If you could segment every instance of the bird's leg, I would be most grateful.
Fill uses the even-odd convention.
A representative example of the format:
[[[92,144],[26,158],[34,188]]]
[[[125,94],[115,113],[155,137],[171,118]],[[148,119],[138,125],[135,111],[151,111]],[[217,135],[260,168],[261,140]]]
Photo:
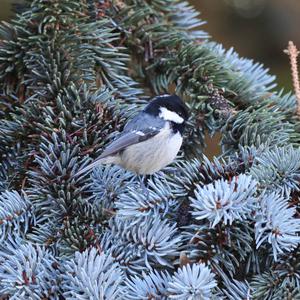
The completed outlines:
[[[147,175],[142,175],[144,176],[138,175],[140,183],[140,185],[143,191],[146,195],[147,199],[149,198],[149,191],[146,186],[145,183],[147,183]]]

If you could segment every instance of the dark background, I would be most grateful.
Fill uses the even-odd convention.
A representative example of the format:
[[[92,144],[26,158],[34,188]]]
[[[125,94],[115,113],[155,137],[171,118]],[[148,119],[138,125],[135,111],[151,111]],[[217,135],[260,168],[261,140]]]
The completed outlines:
[[[288,90],[292,88],[290,73],[288,56],[282,52],[287,46],[289,40],[292,40],[300,48],[300,0],[189,0],[201,13],[201,17],[208,22],[204,27],[206,31],[210,33],[212,39],[223,44],[227,48],[233,47],[241,55],[263,63],[266,67],[270,69],[270,73],[277,75],[279,87],[284,87]]]

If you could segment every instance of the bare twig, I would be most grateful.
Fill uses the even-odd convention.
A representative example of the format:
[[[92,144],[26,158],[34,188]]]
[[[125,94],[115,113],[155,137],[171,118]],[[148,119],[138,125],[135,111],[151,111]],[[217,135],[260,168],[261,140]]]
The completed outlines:
[[[284,50],[285,53],[289,55],[290,59],[291,69],[293,84],[296,97],[297,101],[297,115],[300,116],[300,89],[299,76],[297,62],[297,57],[299,54],[299,52],[296,47],[292,41],[289,41],[289,43],[287,49]]]
[[[187,256],[183,250],[181,253],[180,251],[180,267],[182,267],[190,263],[190,261],[188,257]]]

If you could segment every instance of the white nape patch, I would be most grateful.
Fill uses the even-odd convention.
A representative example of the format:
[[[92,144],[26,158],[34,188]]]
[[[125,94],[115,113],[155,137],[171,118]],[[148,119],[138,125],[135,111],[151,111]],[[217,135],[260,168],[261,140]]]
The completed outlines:
[[[146,134],[141,131],[133,130],[135,131],[131,131],[134,133],[140,136],[146,136],[144,135]]]
[[[164,94],[160,95],[154,98],[161,98],[170,97],[170,95],[168,94]]]
[[[171,121],[178,124],[182,124],[184,121],[185,120],[181,117],[175,112],[171,111],[164,107],[160,107],[160,112],[159,116],[162,118],[167,121]]]

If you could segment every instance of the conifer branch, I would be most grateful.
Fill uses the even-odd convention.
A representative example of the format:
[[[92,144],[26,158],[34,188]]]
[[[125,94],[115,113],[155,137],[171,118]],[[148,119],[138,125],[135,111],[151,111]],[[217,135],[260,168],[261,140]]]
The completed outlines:
[[[204,22],[198,18],[199,13],[183,0],[33,0],[28,2],[11,23],[0,24],[0,299],[55,299],[114,299],[118,300],[167,299],[300,299],[300,218],[300,149],[300,130],[294,124],[295,96],[274,91],[275,79],[262,64],[241,57],[232,49],[226,50],[220,45],[209,40],[209,35],[198,28]],[[135,175],[114,165],[95,169],[92,176],[73,176],[102,152],[103,147],[118,134],[126,120],[142,109],[147,100],[140,95],[170,92],[171,88],[187,102],[191,115],[178,162],[151,176],[147,183],[149,197],[143,196]],[[203,156],[204,136],[221,130],[222,156],[211,161]],[[296,59],[299,51],[293,49],[293,77],[298,103],[300,93]]]

